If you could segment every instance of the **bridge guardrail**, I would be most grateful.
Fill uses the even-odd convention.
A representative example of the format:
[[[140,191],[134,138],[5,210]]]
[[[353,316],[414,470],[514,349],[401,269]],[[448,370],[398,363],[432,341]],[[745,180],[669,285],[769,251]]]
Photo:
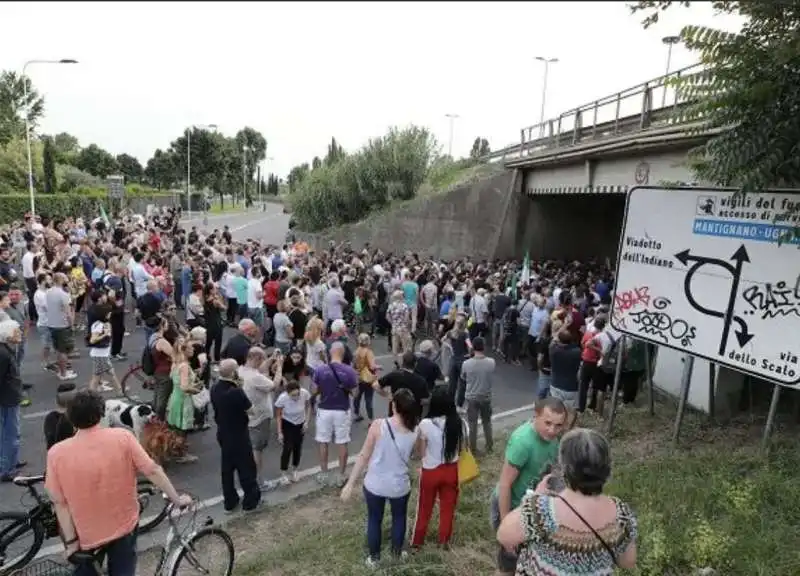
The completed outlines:
[[[639,132],[651,128],[664,126],[676,118],[681,109],[691,103],[682,97],[681,90],[675,85],[678,79],[699,72],[703,69],[702,64],[695,64],[637,85],[562,113],[557,117],[520,129],[520,142],[489,154],[480,159],[485,162],[506,161],[516,160],[564,147],[577,145],[604,138]],[[591,119],[591,123],[584,123],[587,116]]]

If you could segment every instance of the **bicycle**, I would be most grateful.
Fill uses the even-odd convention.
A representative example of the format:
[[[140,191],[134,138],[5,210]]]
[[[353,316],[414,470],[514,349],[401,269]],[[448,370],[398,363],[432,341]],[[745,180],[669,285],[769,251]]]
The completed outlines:
[[[45,540],[60,536],[57,518],[52,502],[35,487],[45,481],[45,475],[17,476],[13,481],[15,485],[25,488],[36,504],[26,512],[0,512],[0,576],[4,576],[28,564],[39,552]],[[159,526],[168,515],[169,503],[164,496],[164,505],[156,514],[142,521],[141,514],[146,510],[151,498],[159,496],[159,490],[148,480],[137,480],[137,498],[139,503],[140,523],[137,529],[139,534],[147,533]],[[16,542],[23,540],[29,533],[33,533],[33,542],[24,554],[18,557],[10,556],[9,549]]]
[[[154,386],[154,378],[145,374],[140,363],[135,363],[130,365],[120,381],[123,396],[133,402],[137,402],[141,401],[142,395],[145,391],[151,391]]]
[[[182,530],[179,525],[180,515],[174,513],[174,504],[169,503],[167,507],[167,515],[169,527],[163,546],[160,546],[160,553],[154,576],[177,576],[180,572],[184,560],[188,561],[192,569],[203,574],[211,574],[207,564],[200,563],[197,556],[201,552],[211,552],[210,558],[217,559],[224,557],[222,564],[224,570],[220,576],[231,576],[234,567],[235,549],[230,535],[218,526],[213,526],[213,518],[207,517],[201,528],[195,529],[197,514],[199,507],[195,502],[188,510],[192,513],[189,526]],[[72,567],[49,559],[43,559],[11,574],[11,576],[67,576],[72,574]],[[67,561],[72,565],[92,565],[97,575],[103,574],[102,567],[106,550],[101,547],[91,551],[79,551],[71,555]],[[215,551],[213,539],[222,544],[222,550]]]

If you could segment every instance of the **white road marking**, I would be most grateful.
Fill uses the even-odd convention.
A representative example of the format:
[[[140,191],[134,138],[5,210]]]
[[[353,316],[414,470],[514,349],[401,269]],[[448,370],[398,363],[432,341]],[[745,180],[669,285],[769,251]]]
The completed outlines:
[[[280,215],[278,212],[274,214],[269,214],[264,217],[230,229],[231,232],[236,232],[243,229],[254,225],[259,224],[265,221],[273,218]]]
[[[492,416],[492,421],[500,420],[527,411],[533,412],[534,404],[530,404],[506,411],[497,413]],[[42,548],[35,558],[37,559],[61,553],[63,550],[63,545],[57,544]],[[202,500],[199,504],[199,509],[203,509],[213,507],[222,503],[224,499],[222,495]],[[298,479],[304,479],[316,475],[321,471],[321,466],[316,466],[298,472]],[[338,466],[338,460],[331,460],[328,465],[329,470],[335,470]],[[359,455],[354,455],[349,457],[347,462],[348,466],[352,465],[356,460]],[[152,520],[154,516],[143,518],[143,522],[148,522]],[[239,491],[240,498],[243,494]]]

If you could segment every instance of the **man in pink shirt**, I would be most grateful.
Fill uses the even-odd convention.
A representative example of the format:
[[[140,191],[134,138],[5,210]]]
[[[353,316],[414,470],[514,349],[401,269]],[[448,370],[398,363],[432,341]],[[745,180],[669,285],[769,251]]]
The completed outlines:
[[[84,390],[77,393],[67,406],[67,417],[77,431],[75,436],[56,444],[48,451],[45,487],[53,502],[59,523],[67,557],[80,550],[89,551],[104,548],[109,576],[136,576],[136,530],[139,520],[139,507],[137,497],[137,472],[146,476],[180,508],[191,503],[191,497],[178,494],[161,467],[150,458],[130,431],[122,429],[104,428],[99,425],[105,411],[104,399],[96,391]],[[95,574],[93,566],[79,566],[75,574]]]

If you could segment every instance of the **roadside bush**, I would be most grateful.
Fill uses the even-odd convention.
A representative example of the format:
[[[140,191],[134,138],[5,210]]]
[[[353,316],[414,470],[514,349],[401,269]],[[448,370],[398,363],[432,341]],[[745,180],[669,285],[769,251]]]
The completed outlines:
[[[392,128],[384,137],[370,140],[361,150],[331,164],[323,164],[312,170],[297,186],[289,201],[300,228],[309,231],[315,231],[359,220],[371,212],[384,207],[394,200],[406,200],[414,198],[421,184],[425,181],[436,153],[436,141],[427,129],[413,126],[405,129]]]
[[[36,213],[56,218],[77,217],[82,217],[86,219],[94,219],[100,215],[100,206],[103,205],[107,213],[111,212],[106,189],[83,189],[81,193],[59,194],[46,195],[42,194],[35,194]],[[26,193],[13,193],[0,196],[0,224],[6,224],[21,220],[30,209],[30,196]],[[150,200],[163,202],[169,195],[160,194],[140,195],[130,195],[130,200],[135,199],[145,201]]]

